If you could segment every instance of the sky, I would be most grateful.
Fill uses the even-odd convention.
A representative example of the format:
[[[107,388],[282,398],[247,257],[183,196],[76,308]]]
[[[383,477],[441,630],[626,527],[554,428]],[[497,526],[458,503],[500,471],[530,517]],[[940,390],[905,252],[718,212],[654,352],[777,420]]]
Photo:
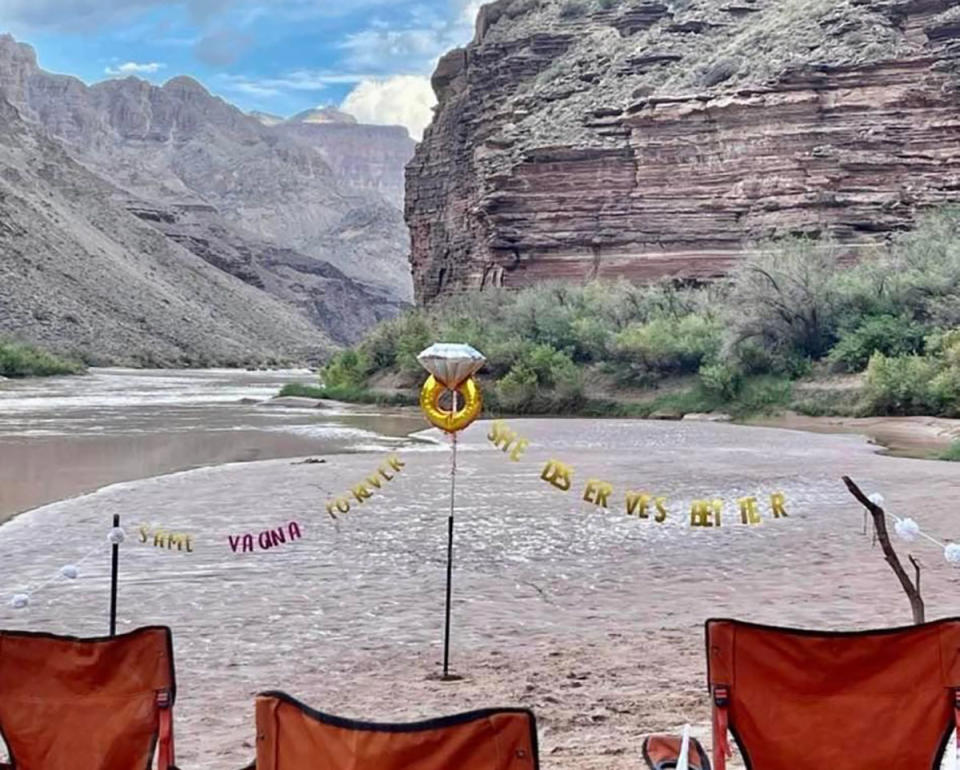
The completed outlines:
[[[405,125],[417,140],[430,119],[434,98],[428,79],[440,55],[469,41],[481,0],[0,0],[0,32],[8,32],[37,49],[40,66],[49,71],[74,75],[90,84],[111,77],[136,76],[157,84],[179,75],[193,76],[212,92],[246,111],[256,110],[287,117],[311,107],[334,105],[343,108],[363,122]]]

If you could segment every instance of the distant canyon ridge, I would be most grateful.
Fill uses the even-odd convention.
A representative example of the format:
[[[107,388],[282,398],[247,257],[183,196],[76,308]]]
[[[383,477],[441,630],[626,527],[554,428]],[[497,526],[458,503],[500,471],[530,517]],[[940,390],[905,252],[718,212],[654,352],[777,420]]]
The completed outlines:
[[[523,286],[550,278],[580,281],[594,277],[703,279],[721,275],[757,242],[788,234],[830,236],[851,252],[910,226],[923,208],[960,201],[960,5],[954,0],[499,0],[482,7],[473,43],[443,56],[432,78],[440,107],[407,171],[405,216],[411,232],[415,294],[423,302],[468,289]]]
[[[185,76],[157,87],[134,77],[86,85],[79,79],[40,70],[32,47],[0,34],[0,337],[9,335],[97,363],[192,365],[322,360],[334,348],[357,341],[374,323],[393,316],[412,301],[408,234],[402,217],[403,171],[416,146],[403,127],[360,125],[352,117],[331,108],[308,111],[288,120],[265,115],[246,115]]]

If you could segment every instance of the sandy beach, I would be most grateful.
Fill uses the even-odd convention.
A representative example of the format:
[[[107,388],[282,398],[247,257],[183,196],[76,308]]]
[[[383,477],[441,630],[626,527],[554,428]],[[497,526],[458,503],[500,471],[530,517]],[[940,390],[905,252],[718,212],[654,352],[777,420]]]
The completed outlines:
[[[934,456],[945,450],[953,441],[960,441],[960,419],[923,416],[909,417],[810,417],[794,413],[758,418],[746,421],[750,424],[820,433],[838,433],[864,436],[890,453],[900,456],[920,458]]]
[[[868,491],[881,491],[891,512],[914,516],[929,533],[946,540],[956,533],[953,500],[960,478],[956,464],[881,456],[861,438],[719,424],[555,419],[508,422],[532,444],[518,463],[487,443],[488,424],[478,423],[463,434],[459,476],[452,662],[463,682],[436,682],[440,662],[449,450],[439,435],[398,449],[405,468],[371,498],[334,523],[323,504],[375,471],[388,452],[328,455],[324,464],[303,466],[288,459],[221,466],[122,484],[32,511],[0,527],[2,626],[94,636],[106,632],[108,561],[105,545],[83,564],[77,582],[59,581],[37,592],[27,610],[12,610],[6,598],[45,581],[101,541],[113,513],[121,513],[130,535],[121,552],[120,629],[159,622],[173,627],[179,684],[177,719],[179,761],[185,768],[236,768],[253,759],[253,694],[262,689],[283,689],[322,710],[370,720],[413,719],[489,705],[526,705],[539,716],[544,768],[616,770],[641,767],[639,743],[649,731],[676,730],[687,720],[702,738],[709,732],[701,624],[709,617],[729,616],[793,626],[856,628],[909,624],[909,607],[880,553],[862,533],[862,513],[838,479],[847,472]],[[925,566],[923,582],[929,618],[956,614],[959,574],[934,546],[919,542],[912,549]],[[783,491],[790,516],[752,529],[735,523],[735,497]],[[266,551],[233,553],[229,537],[287,525],[298,521],[303,538]],[[665,495],[670,516],[662,525],[625,516],[622,503],[627,488]],[[195,552],[170,552],[135,542],[139,522],[194,534]],[[691,501],[707,496],[728,500],[725,523],[720,530],[693,530],[686,524]],[[573,489],[563,493],[539,479],[541,467],[553,457],[574,466]],[[607,481],[615,487],[607,511],[579,498],[588,477]]]

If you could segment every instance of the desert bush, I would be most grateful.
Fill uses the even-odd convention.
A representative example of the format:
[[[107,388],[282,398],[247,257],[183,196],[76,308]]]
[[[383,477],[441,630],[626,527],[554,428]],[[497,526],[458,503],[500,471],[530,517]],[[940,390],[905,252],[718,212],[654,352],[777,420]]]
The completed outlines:
[[[678,319],[665,317],[631,325],[614,337],[613,346],[616,357],[629,365],[641,375],[651,372],[659,374],[675,374],[696,373],[703,362],[716,356],[722,344],[722,327],[719,322],[699,315],[688,315]]]
[[[33,346],[21,343],[0,341],[0,377],[14,378],[76,374],[84,372],[84,366],[77,362],[65,359]]]
[[[726,400],[733,400],[741,391],[744,380],[742,372],[736,367],[727,363],[715,363],[702,366],[699,371],[700,382],[707,391],[715,394]]]
[[[354,349],[347,349],[334,355],[321,372],[321,381],[326,388],[362,388],[366,382],[370,372],[369,361],[362,352]]]
[[[960,462],[960,440],[954,440],[946,450],[939,455],[939,459],[956,462]]]
[[[529,365],[518,362],[496,385],[497,401],[502,409],[517,413],[523,413],[529,411],[537,395],[537,375]]]
[[[838,317],[839,299],[834,282],[839,270],[833,247],[807,239],[798,238],[762,248],[758,254],[745,260],[733,273],[729,309],[732,333],[729,346],[733,355],[739,346],[749,343],[768,353],[772,361],[799,358],[818,359],[825,355],[835,342]]]
[[[936,360],[927,357],[914,355],[889,357],[877,352],[871,357],[866,372],[864,391],[865,402],[870,413],[885,415],[919,415],[936,412],[936,399],[930,384],[939,373]]]
[[[840,338],[828,354],[827,361],[838,371],[855,372],[863,370],[874,353],[879,352],[889,356],[916,354],[922,352],[925,334],[924,327],[907,316],[885,315],[865,317],[853,330],[840,333]]]

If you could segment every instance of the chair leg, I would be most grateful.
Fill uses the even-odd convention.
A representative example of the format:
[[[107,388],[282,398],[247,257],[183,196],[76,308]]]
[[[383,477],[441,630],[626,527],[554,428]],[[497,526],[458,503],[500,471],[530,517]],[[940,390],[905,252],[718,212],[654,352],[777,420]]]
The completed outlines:
[[[173,710],[169,692],[163,691],[157,694],[158,718],[157,770],[173,770],[175,763],[175,754],[173,724]]]

